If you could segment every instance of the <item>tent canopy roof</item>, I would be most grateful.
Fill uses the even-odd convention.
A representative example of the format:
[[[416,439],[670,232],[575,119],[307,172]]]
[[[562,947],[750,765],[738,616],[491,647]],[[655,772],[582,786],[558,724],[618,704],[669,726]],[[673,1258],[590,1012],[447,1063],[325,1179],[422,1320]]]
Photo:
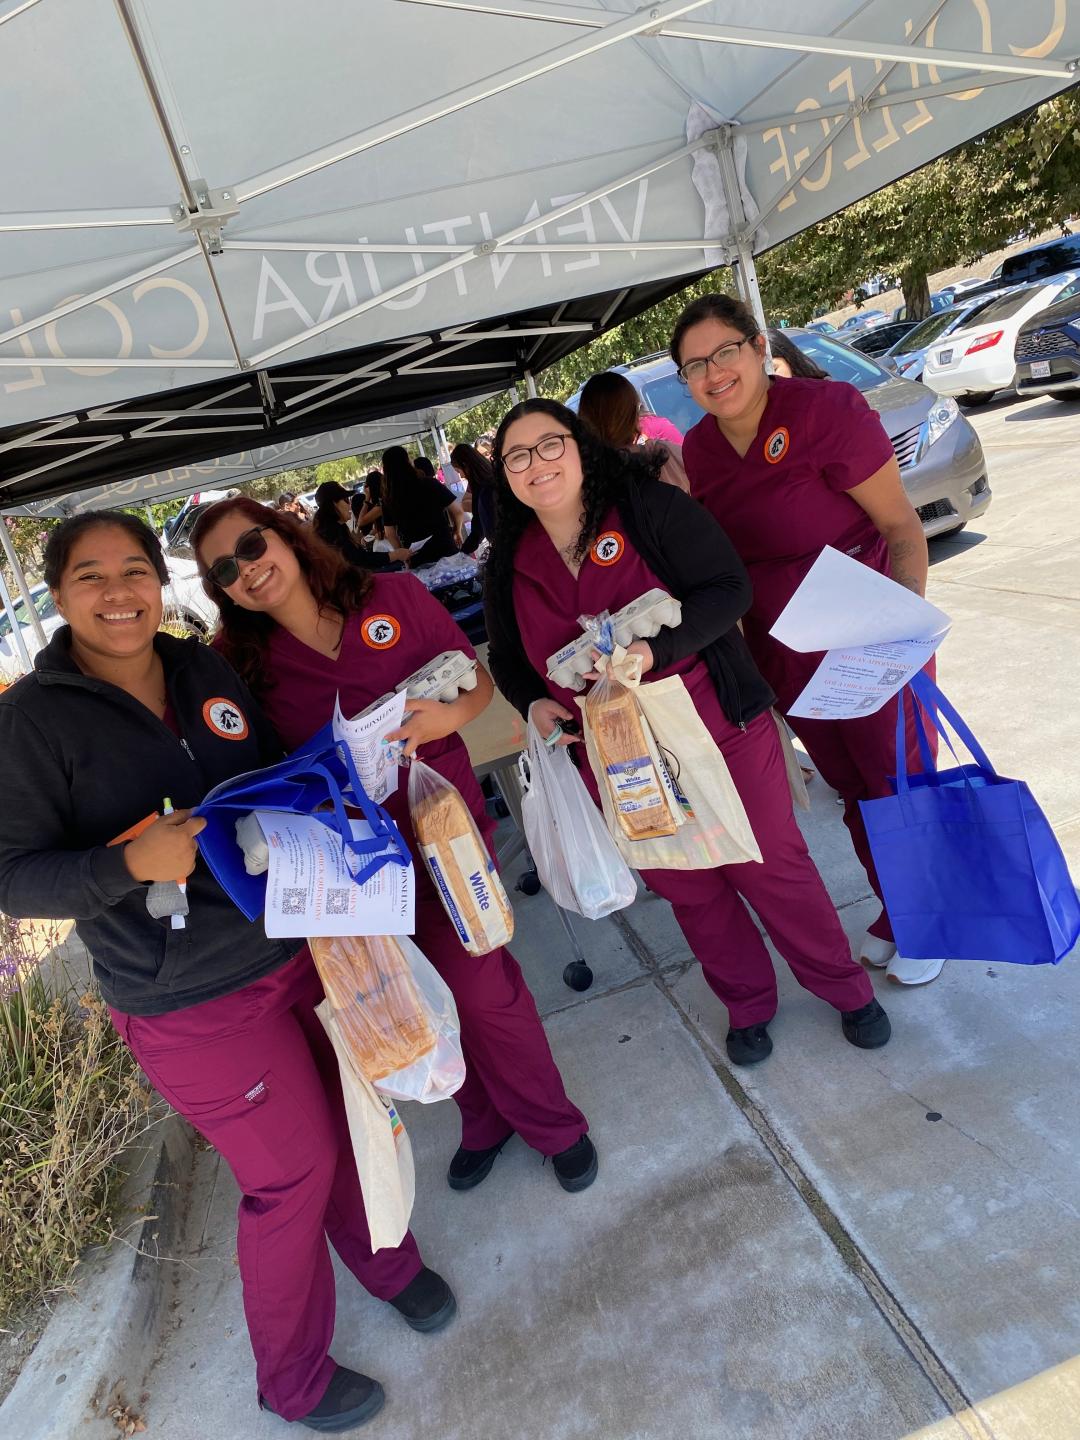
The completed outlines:
[[[794,15],[789,0],[590,0],[309,0],[297,7],[252,0],[0,0],[0,174],[0,496],[23,501],[120,477],[468,394],[518,378],[724,260],[757,253],[1073,83],[1080,46],[1080,6],[1059,0],[817,0]]]

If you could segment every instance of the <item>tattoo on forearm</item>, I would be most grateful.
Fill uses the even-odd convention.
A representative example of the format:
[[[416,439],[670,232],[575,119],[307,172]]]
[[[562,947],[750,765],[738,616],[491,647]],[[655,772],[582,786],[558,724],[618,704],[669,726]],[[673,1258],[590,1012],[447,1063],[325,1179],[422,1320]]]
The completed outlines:
[[[909,540],[900,540],[889,545],[890,565],[893,579],[898,583],[921,595],[923,590],[923,586],[918,576],[912,573],[909,562],[918,554],[919,547]]]

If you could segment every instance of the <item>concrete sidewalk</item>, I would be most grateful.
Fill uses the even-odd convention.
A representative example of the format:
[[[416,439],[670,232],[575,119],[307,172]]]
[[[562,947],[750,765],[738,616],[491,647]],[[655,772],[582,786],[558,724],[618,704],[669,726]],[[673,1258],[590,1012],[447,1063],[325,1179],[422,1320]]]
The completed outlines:
[[[1055,969],[952,963],[933,986],[907,992],[874,980],[894,1022],[894,1040],[883,1052],[858,1052],[843,1041],[836,1014],[797,987],[783,965],[774,1056],[754,1071],[732,1071],[722,1054],[726,1020],[662,902],[647,897],[621,917],[580,928],[597,980],[579,996],[561,985],[564,943],[544,897],[518,898],[516,950],[539,1001],[571,1094],[588,1113],[601,1156],[600,1180],[584,1195],[566,1196],[535,1154],[513,1141],[479,1190],[461,1196],[446,1189],[443,1171],[458,1139],[454,1106],[404,1107],[419,1170],[415,1229],[429,1262],[448,1274],[460,1298],[460,1316],[444,1334],[424,1339],[342,1274],[335,1356],[384,1380],[390,1403],[364,1434],[387,1440],[914,1440],[1063,1440],[1080,1436],[1080,1067],[1080,984],[1075,959]],[[935,545],[930,595],[956,622],[940,660],[941,681],[1003,772],[1028,778],[1080,872],[1080,789],[1074,709],[1080,701],[1080,488],[1066,459],[1080,438],[1080,407],[1036,401],[976,411],[996,497],[980,529]],[[181,1264],[172,1267],[174,1329],[146,1386],[148,1433],[166,1440],[287,1435],[283,1422],[258,1413],[234,1255],[235,1183],[211,1152],[201,1154]],[[806,833],[853,942],[874,913],[831,795],[816,779]]]

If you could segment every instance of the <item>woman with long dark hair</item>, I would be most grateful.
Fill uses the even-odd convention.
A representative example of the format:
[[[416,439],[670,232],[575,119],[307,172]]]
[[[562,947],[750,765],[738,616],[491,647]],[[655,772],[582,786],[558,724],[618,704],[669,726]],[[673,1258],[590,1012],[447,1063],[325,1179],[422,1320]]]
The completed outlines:
[[[337,481],[325,481],[314,492],[317,508],[312,524],[313,531],[323,542],[339,552],[347,563],[364,570],[382,570],[396,566],[409,558],[408,550],[393,551],[388,554],[369,552],[352,538],[351,527],[353,516],[350,493]]]
[[[469,535],[463,547],[463,553],[471,554],[475,552],[484,539],[491,539],[494,527],[494,508],[495,478],[493,466],[474,446],[459,442],[454,448],[450,455],[451,464],[468,482],[472,521]]]
[[[453,492],[434,478],[419,473],[403,446],[393,446],[383,453],[382,517],[387,537],[393,547],[403,549],[424,542],[406,561],[411,568],[428,564],[456,553],[458,546],[455,536],[461,531],[464,521],[463,511]]]
[[[770,708],[773,696],[751,659],[737,624],[752,598],[746,572],[722,529],[688,495],[656,480],[657,458],[617,450],[600,442],[569,409],[552,401],[533,399],[512,409],[500,425],[494,453],[500,470],[496,534],[487,574],[486,605],[492,672],[503,694],[548,737],[557,721],[573,718],[572,694],[546,678],[546,660],[580,632],[575,616],[617,610],[657,586],[682,601],[682,624],[629,646],[650,678],[680,675],[700,716],[726,761],[762,852],[762,861],[704,869],[640,871],[645,884],[672,903],[677,920],[710,985],[729,1010],[728,1055],[734,1064],[754,1064],[773,1049],[767,1028],[777,1008],[776,980],[768,953],[743,901],[752,907],[801,984],[841,1012],[843,1035],[859,1048],[875,1048],[887,1042],[891,1028],[864,971],[853,961],[844,931],[796,824],[779,736]],[[596,800],[597,785],[587,764],[582,775]]]
[[[791,377],[765,372],[765,343],[754,314],[736,297],[720,293],[702,296],[687,306],[674,327],[670,353],[693,399],[706,413],[684,439],[684,457],[694,494],[728,532],[751,574],[754,594],[745,622],[746,638],[785,715],[818,668],[822,654],[797,654],[773,638],[769,631],[826,545],[923,595],[929,556],[920,519],[905,490],[893,448],[879,417],[855,387],[837,379],[822,384],[780,337],[774,353],[791,366]],[[901,984],[925,984],[938,977],[943,959],[909,959],[897,953],[858,802],[889,795],[894,771],[898,701],[894,698],[873,715],[839,721],[788,716],[788,722],[825,780],[843,799],[845,825],[882,909],[862,940],[861,957],[872,967],[887,967],[888,979]],[[913,771],[922,769],[913,718],[908,719],[908,762]]]
[[[682,461],[681,446],[667,439],[661,441],[650,439],[643,433],[640,396],[631,381],[616,371],[605,371],[592,376],[583,387],[578,406],[578,416],[604,443],[617,449],[630,450],[639,447],[659,460],[658,478],[689,493],[690,486]]]
[[[281,759],[281,747],[249,691],[223,657],[203,644],[160,633],[162,585],[169,579],[157,538],[138,518],[112,510],[79,515],[53,528],[46,547],[45,576],[65,624],[36,658],[34,671],[0,697],[0,738],[7,766],[0,818],[0,907],[11,916],[74,918],[117,1030],[157,1090],[219,1150],[240,1185],[237,1256],[262,1405],[313,1430],[334,1431],[361,1424],[383,1405],[382,1386],[330,1359],[336,1292],[328,1242],[370,1293],[389,1301],[417,1331],[437,1330],[454,1315],[455,1300],[444,1280],[423,1266],[411,1233],[397,1247],[372,1252],[333,1049],[314,1011],[324,993],[305,941],[270,940],[240,913],[198,856],[195,838],[205,823],[190,813],[215,784]],[[295,517],[250,503],[262,524],[299,536],[348,587],[369,583],[359,571],[347,570]],[[173,929],[170,913],[184,909],[176,879],[186,879],[186,925]],[[178,808],[155,818],[168,796]]]
[[[372,575],[345,567],[318,539],[264,511],[252,501],[236,497],[208,508],[193,531],[192,546],[223,621],[215,642],[251,686],[289,751],[299,746],[331,719],[338,700],[345,716],[356,715],[446,650],[476,654],[447,611],[413,576]],[[515,959],[502,947],[480,958],[466,952],[423,866],[416,866],[416,943],[454,991],[467,1065],[466,1084],[454,1095],[462,1115],[462,1142],[449,1167],[448,1182],[453,1189],[470,1189],[484,1179],[513,1132],[552,1160],[556,1178],[566,1190],[582,1190],[596,1177],[597,1160],[584,1117],[567,1097],[532,997]],[[493,830],[459,730],[487,706],[494,688],[481,666],[476,687],[453,703],[412,699],[401,736],[409,756],[416,754],[458,788],[489,847]],[[416,848],[403,784],[385,803],[414,854]]]

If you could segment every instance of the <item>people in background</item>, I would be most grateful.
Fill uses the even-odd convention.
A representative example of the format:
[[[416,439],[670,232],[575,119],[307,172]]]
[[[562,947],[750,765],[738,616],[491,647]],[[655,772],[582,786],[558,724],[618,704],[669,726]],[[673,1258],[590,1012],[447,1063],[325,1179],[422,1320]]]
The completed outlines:
[[[350,494],[338,481],[325,481],[315,491],[316,511],[312,524],[319,538],[339,552],[348,563],[367,570],[380,570],[399,565],[409,558],[409,552],[403,549],[385,554],[369,551],[353,538],[352,529],[353,514]]]
[[[830,378],[827,371],[822,368],[781,330],[774,327],[768,327],[766,332],[773,363],[773,373],[782,378],[794,378],[818,380],[826,380]]]
[[[685,437],[683,455],[693,492],[725,529],[750,572],[754,600],[742,623],[752,655],[777,695],[779,706],[823,778],[843,798],[845,823],[882,909],[859,946],[862,958],[900,984],[925,984],[941,973],[942,959],[909,959],[897,953],[858,802],[889,795],[895,767],[897,699],[868,717],[835,721],[791,716],[788,711],[816,670],[823,656],[795,653],[768,633],[825,546],[833,547],[921,595],[925,590],[929,554],[920,519],[905,491],[891,443],[876,413],[852,384],[794,375],[800,361],[781,343],[776,354],[792,367],[793,378],[765,373],[765,342],[752,311],[734,296],[711,293],[688,304],[675,325],[670,353],[692,397],[706,413]],[[913,718],[908,716],[908,762],[912,771],[922,770]]]
[[[471,528],[467,539],[462,548],[465,554],[474,554],[484,539],[491,540],[494,529],[494,512],[495,479],[493,465],[474,447],[461,442],[453,450],[450,457],[452,465],[467,481],[468,489],[462,501],[463,507],[471,513]]]
[[[682,460],[681,445],[668,439],[660,441],[646,437],[642,430],[640,397],[636,388],[624,375],[610,371],[592,376],[582,390],[577,412],[584,423],[605,443],[618,449],[629,450],[639,445],[660,459],[659,478],[689,493],[690,487]]]
[[[329,1245],[370,1294],[388,1302],[418,1331],[438,1329],[454,1316],[455,1300],[444,1280],[424,1265],[411,1233],[398,1246],[372,1251],[335,1054],[315,1011],[324,993],[305,941],[270,940],[238,910],[199,857],[195,838],[205,823],[190,812],[216,784],[281,759],[281,745],[247,688],[224,658],[205,644],[160,633],[162,586],[169,578],[157,539],[139,519],[113,510],[72,517],[52,529],[45,553],[45,577],[65,624],[36,658],[35,670],[0,697],[0,738],[8,765],[0,817],[0,907],[11,916],[74,918],[117,1030],[156,1089],[220,1152],[241,1187],[236,1252],[261,1404],[284,1418],[326,1431],[360,1424],[382,1407],[382,1386],[332,1360],[336,1288]],[[295,518],[247,500],[254,528],[268,526],[319,544]],[[187,926],[174,930],[158,887],[186,880]],[[173,814],[157,815],[168,795],[177,807]]]
[[[394,548],[393,553],[413,567],[429,564],[457,552],[459,546],[456,538],[464,530],[464,513],[460,503],[449,489],[432,477],[418,473],[403,446],[388,448],[382,457],[382,517],[387,539]]]
[[[292,514],[301,519],[307,519],[305,507],[293,491],[283,491],[277,497],[274,508],[279,511]]]
[[[762,860],[707,869],[646,869],[639,872],[650,889],[668,900],[709,985],[729,1010],[727,1051],[732,1063],[745,1066],[766,1059],[773,1046],[767,1029],[778,1004],[774,968],[747,903],[802,985],[840,1012],[842,1034],[852,1045],[869,1049],[886,1044],[891,1027],[865,972],[854,960],[837,914],[795,821],[779,733],[770,709],[774,694],[755,667],[737,624],[752,600],[747,573],[722,528],[677,487],[657,483],[658,456],[604,445],[566,406],[534,398],[508,412],[496,437],[498,519],[485,587],[490,666],[501,692],[548,737],[557,723],[575,717],[574,695],[546,678],[546,659],[580,633],[577,616],[617,610],[657,586],[682,601],[682,623],[627,648],[641,659],[644,683],[679,675],[731,773],[761,851]],[[591,767],[585,762],[580,772],[596,803],[600,802]]]
[[[475,439],[474,443],[474,447],[481,456],[489,461],[492,459],[494,444],[494,432],[490,431],[484,433]]]

